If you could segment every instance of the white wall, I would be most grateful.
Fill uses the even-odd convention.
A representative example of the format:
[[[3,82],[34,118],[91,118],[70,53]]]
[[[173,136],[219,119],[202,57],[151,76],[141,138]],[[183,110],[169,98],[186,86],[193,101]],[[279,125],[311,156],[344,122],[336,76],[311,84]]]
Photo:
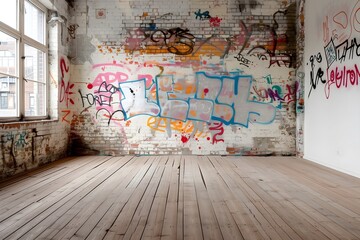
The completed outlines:
[[[339,1],[319,0],[317,1],[307,1],[305,9],[305,97],[304,158],[350,174],[355,176],[360,177],[360,91],[359,81],[360,75],[360,48],[355,44],[351,45],[353,40],[360,44],[360,3],[355,0]],[[314,89],[311,84],[311,73],[313,68],[314,82],[316,82],[316,74],[320,68],[324,72],[323,81],[319,80]],[[310,57],[321,53],[322,61],[315,60],[312,69]],[[335,73],[335,77],[331,77],[331,73]],[[325,52],[329,53],[327,58]]]

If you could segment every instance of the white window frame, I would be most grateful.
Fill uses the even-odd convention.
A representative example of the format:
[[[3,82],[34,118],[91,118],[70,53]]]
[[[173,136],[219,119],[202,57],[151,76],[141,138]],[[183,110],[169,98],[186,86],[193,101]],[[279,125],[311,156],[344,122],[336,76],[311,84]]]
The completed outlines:
[[[16,97],[17,103],[17,117],[0,117],[0,122],[19,121],[36,120],[45,119],[49,119],[49,83],[48,78],[49,74],[48,57],[48,30],[47,17],[48,9],[44,6],[37,0],[10,0],[13,1],[17,1],[17,30],[11,27],[0,21],[0,30],[3,32],[16,39],[17,57],[16,61],[17,63],[17,76],[13,76],[9,74],[3,74],[5,75],[16,78],[18,82],[17,87]],[[45,99],[45,116],[25,116],[25,85],[27,80],[25,78],[25,68],[24,63],[25,57],[25,45],[33,47],[44,52],[45,63],[44,66],[44,73],[46,90]],[[35,6],[44,13],[44,44],[41,43],[25,35],[25,25],[24,21],[25,15],[24,11],[25,5],[25,1],[27,1]]]

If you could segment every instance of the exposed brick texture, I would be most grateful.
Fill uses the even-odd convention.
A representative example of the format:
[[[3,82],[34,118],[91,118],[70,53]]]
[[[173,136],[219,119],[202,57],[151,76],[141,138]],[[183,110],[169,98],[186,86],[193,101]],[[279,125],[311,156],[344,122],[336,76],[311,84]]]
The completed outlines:
[[[296,81],[296,32],[297,10],[296,1],[264,0],[216,0],[208,2],[192,0],[178,1],[147,1],[133,0],[129,1],[109,0],[104,1],[78,0],[74,5],[69,23],[77,27],[70,42],[71,48],[69,56],[72,65],[71,78],[77,93],[73,98],[74,102],[71,129],[72,148],[74,153],[82,152],[113,155],[122,154],[206,154],[239,155],[295,155],[296,109],[300,84]],[[251,84],[245,83],[250,78]]]
[[[49,112],[51,120],[42,121],[9,123],[0,124],[0,179],[11,176],[56,160],[65,157],[68,153],[70,124],[63,120],[64,112],[65,108],[63,103],[59,103],[59,97],[61,86],[61,76],[59,63],[60,57],[68,53],[68,43],[61,43],[61,31],[63,27],[59,24],[49,25],[49,42],[50,98],[49,102],[50,110]],[[56,10],[66,19],[69,13],[68,6],[65,1],[54,1],[54,5],[50,7],[52,11]]]
[[[68,154],[98,154],[102,155],[147,154],[282,155],[293,155],[302,151],[301,138],[296,139],[296,133],[301,133],[302,127],[301,123],[296,127],[297,116],[303,112],[301,68],[297,70],[297,65],[301,58],[301,46],[296,44],[296,39],[301,40],[301,19],[300,4],[293,0],[215,0],[208,2],[197,0],[172,1],[108,0],[101,1],[89,0],[70,1],[71,7],[65,2],[56,0],[50,10],[59,12],[65,21],[49,26],[50,100],[50,114],[53,120],[46,122],[3,124],[0,129],[1,145],[1,178],[21,172],[55,160]]]

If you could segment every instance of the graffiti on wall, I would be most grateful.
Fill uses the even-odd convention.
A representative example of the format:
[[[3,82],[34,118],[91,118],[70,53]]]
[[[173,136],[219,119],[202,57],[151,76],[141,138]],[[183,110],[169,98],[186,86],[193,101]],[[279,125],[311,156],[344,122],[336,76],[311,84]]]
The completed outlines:
[[[307,64],[308,66],[310,62],[310,69],[311,67],[310,74],[310,89],[308,95],[309,98],[313,90],[315,90],[318,86],[320,84],[325,84],[326,82],[325,76],[324,75],[324,71],[321,66],[322,61],[322,55],[319,51],[319,53],[310,56]]]
[[[194,13],[196,17],[194,18],[201,20],[210,19],[211,17],[209,11],[204,11],[202,12],[200,8],[197,12],[194,12]]]
[[[240,125],[248,128],[249,123],[269,124],[274,120],[276,112],[275,108],[270,104],[265,103],[253,100],[249,100],[253,81],[251,76],[243,75],[236,73],[229,75],[212,75],[200,71],[195,73],[195,76],[188,76],[181,78],[171,74],[163,74],[154,76],[143,74],[139,74],[137,80],[129,80],[130,73],[120,64],[110,64],[114,67],[117,67],[120,71],[112,72],[101,71],[95,78],[94,82],[88,85],[88,91],[78,90],[83,108],[96,107],[97,111],[97,117],[106,116],[110,121],[115,118],[121,121],[130,119],[140,115],[144,115],[184,122],[189,121],[209,123],[213,121],[217,121],[226,125]],[[105,65],[100,65],[95,66],[95,68],[105,69]]]
[[[272,25],[261,23],[255,23],[247,25],[242,19],[240,22],[241,34],[234,36],[234,38],[238,45],[240,49],[237,56],[245,55],[256,56],[260,60],[269,62],[269,67],[275,65],[277,66],[294,67],[295,61],[295,54],[293,49],[288,49],[289,43],[289,38],[286,33],[278,33],[279,25],[278,18],[284,17],[287,13],[287,11],[278,11],[273,14],[273,23]],[[245,51],[245,49],[250,45],[252,46],[249,50]]]
[[[75,104],[74,100],[75,88],[74,89],[75,84],[70,82],[70,64],[67,58],[66,57],[62,57],[60,58],[59,67],[61,75],[60,77],[59,94],[59,101],[63,106],[64,109],[61,110],[61,114],[62,114],[61,118],[62,122],[65,122],[69,124],[71,123],[71,113],[70,106]]]
[[[61,110],[62,115],[63,114],[62,118],[62,122],[67,122],[65,123],[71,124],[71,110]]]
[[[60,103],[65,103],[66,107],[69,107],[69,103],[73,105],[75,103],[74,102],[71,95],[74,94],[73,90],[74,84],[70,83],[70,77],[69,68],[69,64],[67,63],[66,62],[64,58],[61,58],[60,61],[61,80],[60,89],[60,95],[59,99]]]
[[[291,49],[287,47],[289,41],[288,26],[292,16],[282,6],[279,12],[275,7],[267,9],[266,18],[242,14],[236,8],[236,1],[231,4],[231,11],[217,0],[207,5],[199,6],[188,12],[179,12],[171,9],[141,12],[133,23],[130,18],[123,23],[125,31],[119,36],[111,38],[99,35],[93,42],[98,45],[98,50],[93,56],[94,63],[92,70],[87,76],[87,86],[76,90],[85,120],[74,120],[74,125],[81,131],[95,121],[95,127],[100,126],[99,132],[106,131],[106,123],[112,130],[120,131],[124,138],[118,141],[137,153],[151,152],[150,146],[161,146],[162,152],[165,145],[171,150],[193,152],[209,144],[217,145],[211,151],[218,153],[227,151],[225,146],[231,144],[237,149],[243,149],[243,146],[236,146],[235,139],[239,131],[249,132],[246,141],[251,145],[253,132],[275,135],[282,118],[293,118],[296,96],[300,86],[294,82],[295,76],[287,78],[288,73],[294,65],[295,47]],[[258,1],[245,0],[240,2],[243,13],[262,4]],[[275,83],[264,84],[261,80],[262,74],[276,74]],[[293,127],[290,123],[280,130],[282,136],[289,136],[286,131]],[[145,146],[134,144],[138,139],[147,140]],[[170,10],[175,12],[171,15],[160,15]],[[267,128],[258,125],[275,123]],[[249,146],[248,151],[258,151]],[[179,146],[179,139],[184,145]]]
[[[269,62],[269,67],[274,65],[279,66],[293,67],[296,62],[295,57],[295,48],[288,47],[295,41],[292,37],[294,30],[283,19],[292,14],[293,9],[289,7],[289,10],[280,10],[275,12],[272,16],[272,24],[258,23],[253,23],[247,20],[241,20],[236,24],[240,29],[239,34],[225,36],[221,31],[216,31],[220,26],[223,19],[217,16],[211,16],[210,11],[200,10],[194,12],[196,20],[202,21],[207,20],[214,31],[211,33],[210,37],[201,35],[196,36],[188,28],[176,27],[170,29],[158,27],[159,26],[154,19],[141,23],[139,28],[127,28],[127,37],[124,45],[125,51],[131,53],[138,50],[140,54],[158,54],[171,53],[180,56],[188,56],[191,60],[195,56],[203,55],[218,56],[223,58],[232,50],[239,49],[238,55],[250,55],[255,56],[260,60]],[[289,32],[292,36],[287,36]],[[249,47],[251,49],[245,51]]]
[[[185,122],[176,120],[174,119],[170,119],[158,117],[149,117],[147,121],[147,125],[151,130],[153,133],[158,132],[167,133],[168,136],[171,136],[173,132],[179,132],[185,135],[189,138],[193,137],[197,138],[201,138],[206,137],[205,129],[206,127],[206,123],[189,120]]]
[[[328,81],[326,89],[327,90],[326,95],[328,98],[330,95],[330,89],[331,85],[335,84],[336,88],[346,88],[354,85],[358,86],[359,82],[359,71],[358,66],[355,62],[351,65],[345,64],[341,64],[352,60],[356,58],[360,57],[360,44],[357,43],[357,38],[347,39],[343,42],[338,45],[335,45],[333,39],[324,47],[325,55],[327,62],[327,73]],[[337,62],[339,64],[333,64]]]
[[[344,88],[344,89],[359,85],[359,80],[360,74],[359,67],[355,60],[360,57],[360,45],[359,41],[354,35],[360,32],[360,19],[359,15],[360,7],[360,0],[351,8],[350,12],[343,10],[336,12],[332,15],[325,16],[323,23],[323,37],[324,47],[322,51],[310,56],[307,65],[310,65],[310,89],[308,95],[309,98],[311,94],[321,83],[324,90],[325,97],[329,98],[333,88],[339,89]]]
[[[252,62],[247,58],[240,53],[238,53],[238,55],[233,58],[236,58],[237,60],[240,64],[241,65],[246,67],[250,67],[250,66]]]
[[[28,131],[10,132],[0,136],[2,153],[3,165],[4,168],[8,167],[12,167],[16,169],[19,167],[21,168],[24,163],[26,158],[27,158],[24,154],[26,149],[30,149],[33,153],[34,145],[34,139],[35,133],[32,129]],[[34,156],[32,153],[32,160],[34,160]]]
[[[220,25],[223,19],[217,16],[215,17],[211,17],[209,20],[210,26],[215,28],[216,27],[220,27]]]
[[[224,38],[217,34],[212,34],[211,36],[198,38],[196,40],[194,49],[191,55],[191,57],[195,57],[200,60],[200,56],[204,56],[209,55],[209,53],[213,56],[218,56],[222,59],[224,59],[229,53],[233,48],[234,42],[231,37]]]
[[[79,89],[78,92],[84,108],[92,107],[96,107],[96,118],[104,116],[108,119],[108,125],[112,120],[117,121],[123,121],[125,112],[119,108],[120,104],[121,94],[120,96],[119,84],[128,80],[129,78],[128,73],[121,71],[116,72],[100,72],[95,78],[95,80],[87,85],[87,89],[92,92],[85,92]],[[100,64],[94,66],[94,69],[100,69],[104,71],[107,64],[104,65]],[[114,63],[109,65],[123,69],[127,69],[123,65],[119,65]]]
[[[131,51],[142,49],[143,45],[147,46],[150,50],[163,49],[170,53],[178,55],[186,55],[192,53],[194,47],[195,41],[194,42],[195,37],[188,29],[184,28],[177,27],[177,28],[166,29],[162,29],[156,28],[157,29],[147,28],[140,28],[133,30],[131,29],[127,29],[129,36],[126,41],[126,48]]]
[[[274,85],[267,87],[264,86],[260,87],[253,86],[253,89],[256,94],[253,99],[257,99],[260,101],[271,103],[276,103],[277,101],[278,105],[277,108],[282,109],[282,105],[284,104],[288,105],[291,103],[295,103],[299,100],[299,96],[300,90],[299,83],[297,80],[293,85],[287,84],[286,83],[285,87],[278,85]]]
[[[353,35],[360,33],[360,17],[359,13],[360,9],[360,2],[358,1],[347,9],[339,9],[332,14],[327,15],[324,19],[322,29],[323,27],[323,40],[325,44],[329,43],[332,39],[336,39],[337,43],[343,42],[348,39],[353,38]],[[345,4],[343,8],[347,7]]]

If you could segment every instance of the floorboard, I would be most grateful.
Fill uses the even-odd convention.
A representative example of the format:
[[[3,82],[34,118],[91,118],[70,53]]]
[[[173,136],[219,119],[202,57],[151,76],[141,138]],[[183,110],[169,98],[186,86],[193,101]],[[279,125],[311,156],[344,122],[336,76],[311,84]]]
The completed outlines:
[[[336,171],[305,160],[292,157],[232,157],[210,156],[125,156],[121,157],[101,156],[83,156],[65,159],[0,183],[0,239],[108,239],[146,239],[153,240],[192,239],[196,240],[205,239],[221,240],[286,239],[296,240],[309,239],[360,239],[360,179]]]

